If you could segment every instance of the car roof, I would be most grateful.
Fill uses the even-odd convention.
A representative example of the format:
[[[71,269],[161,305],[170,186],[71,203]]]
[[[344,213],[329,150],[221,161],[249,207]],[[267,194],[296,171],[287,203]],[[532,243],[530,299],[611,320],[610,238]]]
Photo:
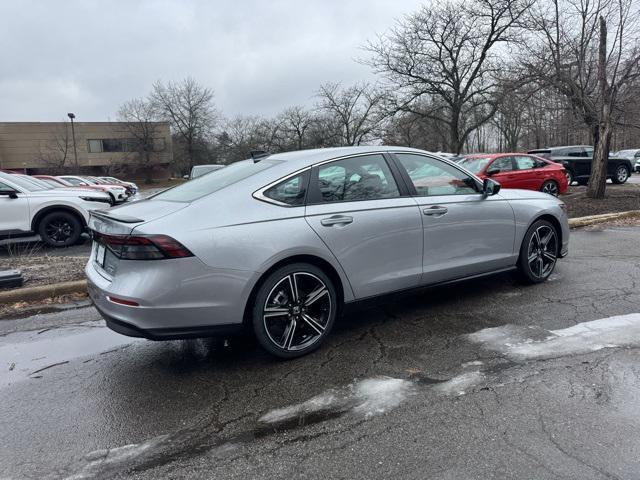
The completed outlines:
[[[393,146],[379,146],[359,146],[337,147],[293,151],[274,154],[262,158],[277,161],[287,162],[290,167],[301,168],[325,161],[347,156],[370,153],[393,152],[399,152],[427,154],[438,157],[438,154],[414,148]]]

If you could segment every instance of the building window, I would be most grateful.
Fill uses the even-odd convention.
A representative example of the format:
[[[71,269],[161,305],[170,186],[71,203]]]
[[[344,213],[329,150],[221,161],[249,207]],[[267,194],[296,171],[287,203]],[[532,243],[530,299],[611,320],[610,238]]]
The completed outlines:
[[[135,139],[121,138],[116,139],[88,139],[88,147],[89,153],[99,153],[106,152],[104,153],[123,152],[132,152],[137,150],[136,146],[138,143]]]
[[[90,153],[99,153],[103,151],[102,148],[102,140],[88,140],[88,148]]]

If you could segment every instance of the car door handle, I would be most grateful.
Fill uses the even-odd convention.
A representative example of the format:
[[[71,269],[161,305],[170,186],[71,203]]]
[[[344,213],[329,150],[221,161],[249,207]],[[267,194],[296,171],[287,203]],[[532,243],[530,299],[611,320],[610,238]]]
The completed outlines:
[[[434,215],[443,215],[447,213],[449,208],[437,206],[427,208],[423,209],[424,216],[425,215],[431,216]]]
[[[336,215],[331,217],[325,218],[321,220],[321,225],[326,226],[340,225],[344,225],[349,224],[353,222],[353,217],[340,215]]]

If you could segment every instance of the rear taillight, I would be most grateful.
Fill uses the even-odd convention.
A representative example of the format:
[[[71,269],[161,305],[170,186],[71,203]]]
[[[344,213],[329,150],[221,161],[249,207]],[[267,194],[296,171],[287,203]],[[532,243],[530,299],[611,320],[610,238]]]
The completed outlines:
[[[193,255],[189,250],[176,240],[166,235],[136,235],[132,236],[120,235],[107,235],[94,232],[94,238],[99,242],[103,244],[120,259],[133,260],[148,260],[193,257]]]

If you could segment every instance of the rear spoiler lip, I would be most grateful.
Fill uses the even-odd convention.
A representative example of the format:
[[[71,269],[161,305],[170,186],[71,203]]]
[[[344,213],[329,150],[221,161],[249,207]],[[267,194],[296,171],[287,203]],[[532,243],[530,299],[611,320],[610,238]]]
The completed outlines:
[[[145,222],[145,220],[127,215],[120,215],[116,213],[102,210],[93,210],[89,212],[91,216],[117,221],[123,223],[140,223]]]

